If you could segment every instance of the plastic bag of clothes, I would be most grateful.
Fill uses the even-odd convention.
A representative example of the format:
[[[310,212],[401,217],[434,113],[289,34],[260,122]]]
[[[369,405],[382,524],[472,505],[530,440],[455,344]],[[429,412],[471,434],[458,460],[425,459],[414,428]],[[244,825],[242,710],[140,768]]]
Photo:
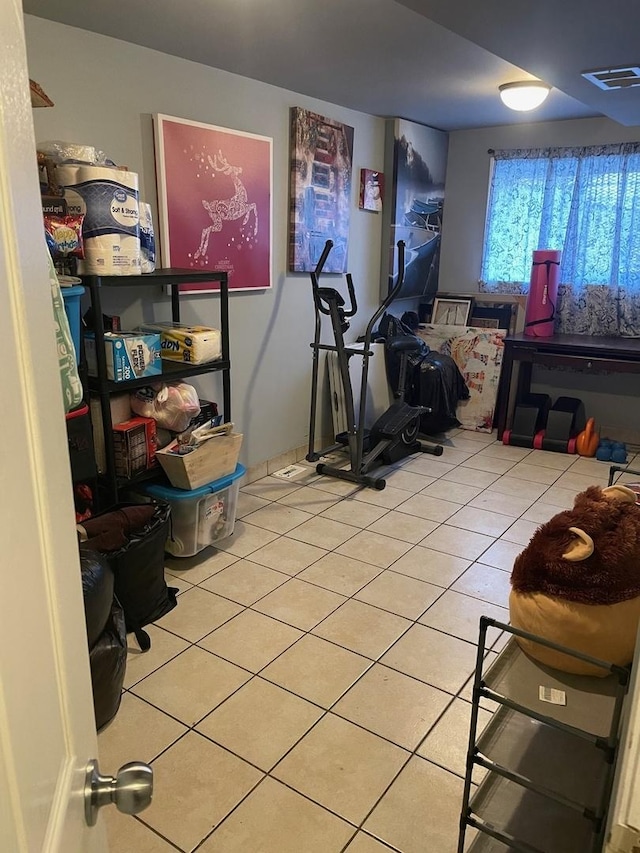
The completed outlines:
[[[173,384],[159,384],[146,386],[135,391],[130,395],[131,410],[139,416],[153,418],[157,422],[157,427],[175,432],[182,432],[187,428],[192,419],[200,413],[200,405],[197,391],[194,387],[186,383],[181,382]]]
[[[408,358],[405,397],[407,403],[429,407],[432,411],[420,417],[420,432],[427,435],[434,435],[461,425],[455,414],[459,401],[469,399],[469,392],[464,379],[453,359],[449,356],[432,351],[422,339],[413,334],[410,328],[395,316],[385,313],[380,322],[378,334],[386,340],[394,337],[405,336],[414,338],[416,342],[416,351],[408,353]],[[385,361],[388,381],[393,390],[397,389],[400,364],[400,357],[385,347]]]
[[[83,591],[95,719],[98,731],[116,715],[120,704],[126,668],[127,651],[125,621],[122,608],[114,595],[114,577],[106,559],[98,553],[87,549],[81,549],[80,556]]]

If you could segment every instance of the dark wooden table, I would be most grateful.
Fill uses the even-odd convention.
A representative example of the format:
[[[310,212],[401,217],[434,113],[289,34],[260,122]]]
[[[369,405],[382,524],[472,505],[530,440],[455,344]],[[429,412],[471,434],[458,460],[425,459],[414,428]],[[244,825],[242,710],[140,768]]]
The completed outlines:
[[[587,373],[606,372],[640,374],[640,339],[630,338],[556,334],[549,337],[531,337],[521,333],[504,339],[504,353],[495,423],[500,440],[505,428],[509,427],[516,402],[522,399],[530,390],[533,365],[540,365],[545,367],[574,368]],[[515,366],[519,365],[517,382],[512,382]],[[640,381],[637,388],[640,394]]]

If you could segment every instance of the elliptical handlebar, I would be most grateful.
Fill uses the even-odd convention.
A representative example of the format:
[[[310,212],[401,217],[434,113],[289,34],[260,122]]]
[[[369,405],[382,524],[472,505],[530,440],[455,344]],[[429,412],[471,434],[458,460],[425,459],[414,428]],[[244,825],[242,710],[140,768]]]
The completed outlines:
[[[370,319],[365,331],[364,340],[365,349],[370,349],[372,331],[375,325],[400,292],[404,282],[405,268],[404,260],[405,256],[405,242],[401,240],[397,242],[398,256],[398,273],[397,282],[383,301],[378,309]]]
[[[329,309],[324,307],[321,300],[330,294],[336,299],[343,300],[338,291],[333,288],[320,288],[319,283],[319,279],[327,259],[334,245],[332,240],[327,240],[320,257],[316,265],[315,270],[311,272],[311,278],[313,291],[314,301],[318,310],[325,315],[330,315]],[[357,302],[352,277],[350,273],[346,273],[346,280],[350,304],[349,309],[343,309],[341,313],[345,317],[351,317],[355,315],[357,311]]]
[[[405,265],[404,261],[405,257],[405,243],[403,240],[399,240],[397,244],[398,252],[398,279],[396,285],[390,292],[384,301],[382,307],[385,308],[392,303],[399,293],[403,285],[405,273]]]
[[[321,275],[324,265],[333,246],[333,241],[329,239],[326,242],[320,257],[317,263],[314,271],[317,279]]]

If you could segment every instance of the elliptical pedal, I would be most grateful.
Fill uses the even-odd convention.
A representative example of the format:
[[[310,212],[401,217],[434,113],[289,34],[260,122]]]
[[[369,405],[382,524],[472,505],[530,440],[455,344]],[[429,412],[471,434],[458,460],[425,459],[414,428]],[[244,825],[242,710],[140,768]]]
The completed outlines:
[[[366,453],[371,449],[372,443],[372,439],[370,430],[365,428],[363,431],[363,452]],[[335,436],[336,443],[348,448],[349,440],[349,431],[343,431]]]
[[[403,401],[396,401],[391,406],[378,420],[371,431],[378,436],[387,439],[392,439],[396,437],[413,421],[422,414],[429,412],[428,407],[418,406],[413,406]]]

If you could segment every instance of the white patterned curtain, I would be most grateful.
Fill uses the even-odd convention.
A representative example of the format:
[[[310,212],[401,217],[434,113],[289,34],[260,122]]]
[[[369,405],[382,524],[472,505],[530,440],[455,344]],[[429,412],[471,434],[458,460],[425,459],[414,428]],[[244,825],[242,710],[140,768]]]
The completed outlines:
[[[535,249],[561,249],[562,256],[556,330],[561,332],[598,335],[640,335],[640,142],[616,145],[528,150],[521,149],[496,151],[490,187],[481,278],[481,291],[526,293],[531,273],[532,253]]]

